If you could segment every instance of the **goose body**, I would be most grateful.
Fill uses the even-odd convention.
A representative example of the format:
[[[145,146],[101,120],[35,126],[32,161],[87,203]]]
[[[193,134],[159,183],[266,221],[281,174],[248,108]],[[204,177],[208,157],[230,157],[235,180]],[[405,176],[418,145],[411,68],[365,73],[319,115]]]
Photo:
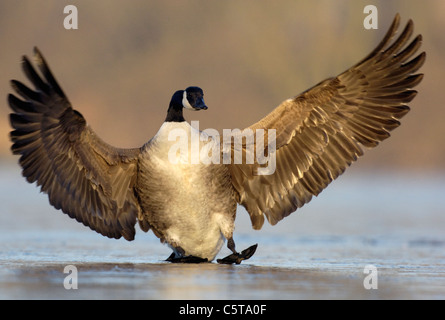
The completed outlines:
[[[158,237],[169,244],[175,252],[179,255],[176,248],[182,248],[187,256],[189,255],[213,260],[221,248],[226,238],[231,238],[233,229],[236,210],[236,202],[228,168],[224,165],[196,163],[192,163],[191,156],[191,140],[202,134],[194,128],[187,122],[165,122],[154,137],[142,149],[139,162],[139,170],[136,191],[139,196],[143,218]],[[177,142],[169,138],[170,133],[177,130],[184,132],[187,139],[188,154],[182,157],[178,155],[178,163],[173,163],[169,157],[169,153]]]
[[[272,130],[276,133],[273,145],[255,144],[256,151],[266,147],[269,155],[274,155],[277,167],[267,174],[261,174],[264,164],[259,161],[238,163],[221,161],[194,161],[194,155],[211,153],[222,160],[224,147],[220,137],[209,136],[190,125],[183,116],[183,110],[207,110],[202,89],[194,87],[176,91],[171,98],[166,118],[156,135],[140,148],[121,149],[111,146],[100,139],[79,112],[74,109],[53,75],[39,50],[35,49],[36,70],[27,57],[23,57],[23,69],[33,88],[13,79],[11,84],[17,95],[9,94],[8,101],[12,111],[10,115],[12,152],[20,156],[19,163],[23,169],[22,173],[29,183],[35,182],[47,194],[51,205],[99,233],[110,238],[134,240],[136,223],[145,232],[150,230],[173,250],[168,262],[194,262],[213,261],[225,241],[233,254],[217,262],[238,263],[251,257],[257,245],[238,253],[233,239],[234,224],[237,204],[244,206],[249,214],[254,229],[261,229],[265,219],[273,225],[307,203],[363,154],[365,148],[372,148],[390,136],[389,132],[400,125],[399,121],[409,110],[408,104],[418,93],[411,89],[421,82],[423,75],[414,73],[424,64],[425,52],[416,55],[423,38],[419,35],[412,40],[413,24],[410,20],[398,38],[392,41],[399,26],[400,18],[397,14],[385,37],[371,53],[357,64],[335,77],[327,79],[298,95],[283,102],[262,119],[244,130]],[[247,140],[228,151],[240,150],[246,160],[249,147]],[[195,146],[190,141],[200,141]]]

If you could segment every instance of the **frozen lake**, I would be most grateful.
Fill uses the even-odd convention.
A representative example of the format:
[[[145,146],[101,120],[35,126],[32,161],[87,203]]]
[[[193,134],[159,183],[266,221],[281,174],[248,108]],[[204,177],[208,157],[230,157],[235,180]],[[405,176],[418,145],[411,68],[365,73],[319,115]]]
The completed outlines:
[[[46,195],[40,194],[34,185],[29,185],[21,176],[18,166],[2,164],[0,171],[0,195],[2,205],[0,215],[0,299],[445,299],[445,174],[432,174],[364,173],[352,168],[310,203],[274,227],[266,226],[260,231],[251,230],[247,213],[239,207],[234,240],[240,250],[258,242],[258,250],[251,259],[235,266],[219,265],[215,263],[195,265],[175,265],[163,261],[172,252],[150,233],[137,232],[135,242],[107,239],[69,218],[49,205]],[[77,267],[78,290],[64,289],[64,268],[67,264]],[[376,269],[378,289],[365,289],[365,265],[373,265]],[[218,257],[229,255],[229,250],[224,247]]]

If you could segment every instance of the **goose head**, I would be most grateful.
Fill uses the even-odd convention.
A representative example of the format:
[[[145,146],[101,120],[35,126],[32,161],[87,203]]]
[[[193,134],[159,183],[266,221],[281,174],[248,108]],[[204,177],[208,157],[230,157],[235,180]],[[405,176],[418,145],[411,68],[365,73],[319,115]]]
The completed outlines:
[[[184,108],[190,110],[195,111],[204,110],[208,109],[204,101],[204,94],[202,89],[198,87],[192,86],[183,90],[179,90],[174,93],[170,102],[169,108],[167,114],[166,122],[180,122],[185,121],[182,114]]]

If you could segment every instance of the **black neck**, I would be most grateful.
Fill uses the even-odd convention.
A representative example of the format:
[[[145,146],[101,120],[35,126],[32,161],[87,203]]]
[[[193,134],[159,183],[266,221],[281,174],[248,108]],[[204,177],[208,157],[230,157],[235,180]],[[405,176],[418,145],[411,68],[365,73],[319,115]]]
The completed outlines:
[[[183,116],[183,107],[182,102],[184,90],[179,90],[174,93],[170,102],[169,107],[165,121],[166,122],[184,122],[185,120]]]
[[[183,116],[183,108],[182,104],[175,103],[173,100],[170,104],[165,122],[184,122],[185,120]]]

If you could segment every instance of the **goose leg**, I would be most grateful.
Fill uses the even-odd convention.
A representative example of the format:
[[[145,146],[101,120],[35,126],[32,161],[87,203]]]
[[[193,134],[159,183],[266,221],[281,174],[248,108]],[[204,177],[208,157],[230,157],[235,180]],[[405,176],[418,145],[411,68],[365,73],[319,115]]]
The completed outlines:
[[[217,259],[217,262],[221,264],[239,264],[242,262],[241,261],[249,259],[255,252],[257,247],[257,244],[253,245],[239,253],[236,251],[235,247],[235,243],[233,239],[234,238],[229,238],[228,241],[227,247],[233,252],[232,254],[222,259]]]

